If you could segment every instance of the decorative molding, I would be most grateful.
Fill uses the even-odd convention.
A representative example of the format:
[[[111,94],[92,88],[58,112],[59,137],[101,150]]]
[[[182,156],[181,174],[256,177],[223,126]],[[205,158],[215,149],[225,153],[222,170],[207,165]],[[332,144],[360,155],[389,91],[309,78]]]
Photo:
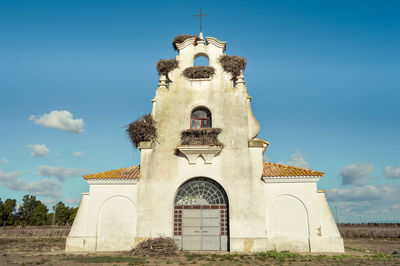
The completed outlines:
[[[140,142],[139,145],[138,149],[140,150],[145,149],[154,149],[154,142],[148,141],[146,142]]]
[[[106,178],[102,179],[94,179],[88,180],[86,181],[90,184],[88,185],[127,185],[131,184],[134,185],[138,183],[139,179],[109,179]]]
[[[308,176],[291,176],[287,177],[262,177],[262,181],[265,183],[317,183],[320,179],[322,177]]]
[[[222,48],[224,52],[226,49],[226,42],[224,42],[220,41],[215,38],[211,37],[206,37],[207,45],[212,44],[216,47],[221,48]]]
[[[223,147],[222,146],[206,145],[182,145],[184,146],[179,146],[177,147],[180,152],[185,155],[190,165],[191,164],[196,164],[197,159],[200,155],[203,158],[206,164],[211,164],[214,157],[220,153]]]
[[[176,47],[177,47],[179,51],[192,44],[193,46],[196,41],[196,37],[192,37],[187,39],[183,42],[181,43],[176,43]]]

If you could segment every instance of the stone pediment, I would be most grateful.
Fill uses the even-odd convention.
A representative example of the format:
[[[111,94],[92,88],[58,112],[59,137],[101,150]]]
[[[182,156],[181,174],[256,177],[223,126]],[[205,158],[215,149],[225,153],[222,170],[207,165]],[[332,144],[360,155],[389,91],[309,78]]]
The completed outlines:
[[[182,145],[177,147],[177,148],[187,159],[190,165],[191,164],[196,164],[198,157],[202,157],[204,160],[205,164],[211,164],[214,157],[220,153],[223,147],[222,146],[210,145]]]

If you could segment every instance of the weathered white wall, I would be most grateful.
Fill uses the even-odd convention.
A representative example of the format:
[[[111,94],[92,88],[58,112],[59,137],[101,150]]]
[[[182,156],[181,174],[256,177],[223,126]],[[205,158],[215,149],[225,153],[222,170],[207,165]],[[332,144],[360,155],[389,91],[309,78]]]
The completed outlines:
[[[309,252],[309,222],[307,210],[301,201],[297,198],[291,195],[284,194],[272,199],[272,201],[268,203],[267,207],[266,228],[268,238],[272,240],[275,246],[278,251],[287,250],[306,252]]]
[[[73,252],[110,251],[115,250],[128,250],[134,245],[134,241],[136,230],[136,202],[137,180],[94,180],[89,182],[90,186],[90,192],[83,195],[77,215],[66,243],[66,252]]]

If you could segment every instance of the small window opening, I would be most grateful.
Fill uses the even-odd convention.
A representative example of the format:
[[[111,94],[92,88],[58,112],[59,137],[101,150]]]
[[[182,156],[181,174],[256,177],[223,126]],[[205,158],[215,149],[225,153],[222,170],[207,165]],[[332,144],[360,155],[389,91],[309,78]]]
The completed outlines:
[[[211,128],[211,114],[209,110],[205,108],[198,108],[194,110],[191,115],[191,129],[204,128]]]
[[[209,66],[209,61],[207,57],[205,56],[199,56],[195,58],[194,61],[194,66]]]

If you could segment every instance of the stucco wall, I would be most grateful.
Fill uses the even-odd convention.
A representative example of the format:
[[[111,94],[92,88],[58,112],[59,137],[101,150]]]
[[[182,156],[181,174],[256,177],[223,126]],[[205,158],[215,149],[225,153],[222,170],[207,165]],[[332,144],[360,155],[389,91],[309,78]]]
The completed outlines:
[[[96,181],[90,181],[90,192],[83,195],[77,215],[66,243],[66,252],[73,252],[110,251],[115,250],[128,250],[134,245],[133,240],[136,234],[136,202],[137,180],[132,180],[127,181],[119,180],[114,180],[106,181],[98,180]]]

